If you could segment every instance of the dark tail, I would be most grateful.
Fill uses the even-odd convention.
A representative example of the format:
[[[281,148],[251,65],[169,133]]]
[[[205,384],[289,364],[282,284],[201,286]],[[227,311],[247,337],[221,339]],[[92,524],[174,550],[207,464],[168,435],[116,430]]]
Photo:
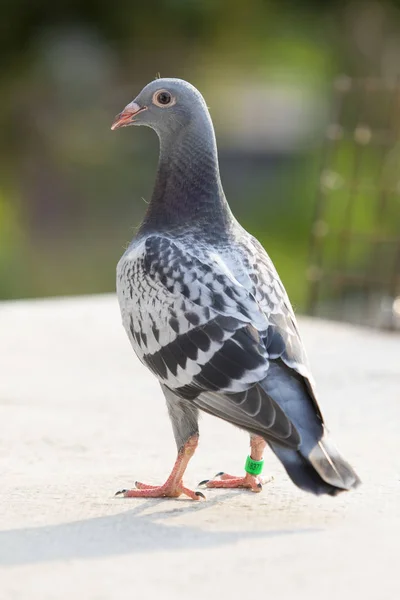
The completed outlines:
[[[304,490],[318,495],[325,494],[333,496],[356,487],[361,483],[359,478],[348,462],[344,460],[331,440],[323,424],[314,399],[310,390],[302,377],[295,373],[280,361],[271,361],[268,376],[261,384],[266,393],[278,403],[297,430],[301,438],[300,446],[296,449],[286,448],[277,444],[269,442],[270,446],[285,468],[289,476],[296,485]]]
[[[354,470],[347,461],[345,461],[329,438],[325,431],[323,436],[312,449],[308,456],[303,453],[301,447],[297,450],[288,449],[270,443],[271,448],[282,463],[289,476],[296,485],[302,489],[317,495],[326,494],[334,496],[342,492],[355,488],[361,483],[359,478]]]

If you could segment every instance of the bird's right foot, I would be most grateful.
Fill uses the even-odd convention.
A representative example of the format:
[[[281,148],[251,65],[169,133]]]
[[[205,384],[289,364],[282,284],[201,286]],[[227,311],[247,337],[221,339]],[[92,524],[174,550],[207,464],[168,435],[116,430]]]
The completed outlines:
[[[183,477],[186,467],[198,444],[198,433],[189,438],[186,442],[180,449],[170,476],[164,484],[160,486],[154,486],[135,481],[135,489],[124,489],[116,493],[117,496],[136,498],[161,498],[163,497],[176,498],[184,494],[193,500],[205,499],[205,496],[201,492],[193,491],[183,485]]]
[[[155,486],[149,485],[139,482],[135,482],[135,489],[124,489],[119,491],[114,495],[133,498],[159,498],[163,497],[176,498],[184,494],[193,500],[205,499],[204,493],[190,490],[181,483],[172,485],[168,482],[160,486]]]

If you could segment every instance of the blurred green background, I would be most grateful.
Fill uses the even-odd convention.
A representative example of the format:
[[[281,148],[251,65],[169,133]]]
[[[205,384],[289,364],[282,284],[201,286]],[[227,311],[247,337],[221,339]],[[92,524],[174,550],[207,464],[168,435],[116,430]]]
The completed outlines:
[[[201,90],[212,112],[219,147],[222,178],[227,198],[241,223],[259,238],[272,256],[297,309],[305,310],[308,290],[307,270],[310,235],[321,168],[321,154],[332,101],[332,83],[339,73],[352,77],[396,78],[400,72],[400,3],[320,0],[243,1],[173,0],[139,2],[92,0],[1,0],[0,43],[0,295],[1,299],[114,291],[116,263],[140,221],[151,193],[158,155],[158,139],[148,128],[110,132],[113,117],[156,75],[185,78]],[[357,226],[374,226],[376,216],[371,194],[362,195],[355,217]],[[334,226],[346,218],[341,211],[348,192],[333,183],[329,217]],[[343,142],[337,156],[336,177],[345,177],[354,160],[352,143]],[[382,154],[371,146],[361,176],[367,184],[381,168]],[[380,223],[381,232],[399,234],[400,226],[394,213]],[[373,121],[385,120],[386,103],[371,99]],[[398,162],[394,146],[388,162],[396,186]],[[361,249],[350,256],[356,266],[365,264],[367,250]],[[358,122],[351,109],[343,116],[351,128]]]

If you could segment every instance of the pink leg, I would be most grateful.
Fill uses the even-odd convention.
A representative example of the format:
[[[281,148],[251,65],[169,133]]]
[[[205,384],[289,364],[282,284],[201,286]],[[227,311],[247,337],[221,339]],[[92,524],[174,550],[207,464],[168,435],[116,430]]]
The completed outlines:
[[[121,495],[125,497],[151,498],[168,497],[178,498],[182,493],[194,500],[198,500],[205,497],[201,492],[195,492],[183,486],[182,479],[188,463],[190,459],[193,455],[198,445],[198,435],[193,435],[179,451],[175,464],[170,475],[165,483],[160,486],[153,486],[144,484],[140,482],[135,483],[135,489],[129,490],[121,490],[115,495]]]
[[[273,479],[270,477],[266,477],[256,476],[246,473],[245,476],[239,477],[234,476],[224,473],[218,473],[213,479],[202,481],[199,485],[209,488],[248,488],[257,493],[258,492],[262,491],[262,485]],[[250,455],[252,459],[257,461],[262,460],[266,442],[259,436],[255,436],[251,438],[251,451]]]

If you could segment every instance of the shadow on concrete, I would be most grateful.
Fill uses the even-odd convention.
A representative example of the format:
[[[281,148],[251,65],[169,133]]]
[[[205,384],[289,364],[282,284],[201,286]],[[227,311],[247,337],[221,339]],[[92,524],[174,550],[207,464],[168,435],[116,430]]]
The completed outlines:
[[[163,500],[150,500],[141,504],[132,510],[115,515],[81,520],[62,524],[11,530],[0,532],[0,566],[35,564],[45,562],[78,559],[88,559],[144,552],[173,551],[207,548],[233,544],[244,539],[270,538],[308,533],[317,533],[321,530],[316,528],[261,530],[245,530],[227,531],[217,529],[214,522],[212,531],[204,529],[210,524],[202,522],[203,529],[188,525],[165,524],[165,520],[180,516],[184,513],[207,509],[225,497],[220,494],[217,500],[205,503],[179,502],[179,506],[160,512],[141,514],[147,509],[151,509],[169,501]]]

